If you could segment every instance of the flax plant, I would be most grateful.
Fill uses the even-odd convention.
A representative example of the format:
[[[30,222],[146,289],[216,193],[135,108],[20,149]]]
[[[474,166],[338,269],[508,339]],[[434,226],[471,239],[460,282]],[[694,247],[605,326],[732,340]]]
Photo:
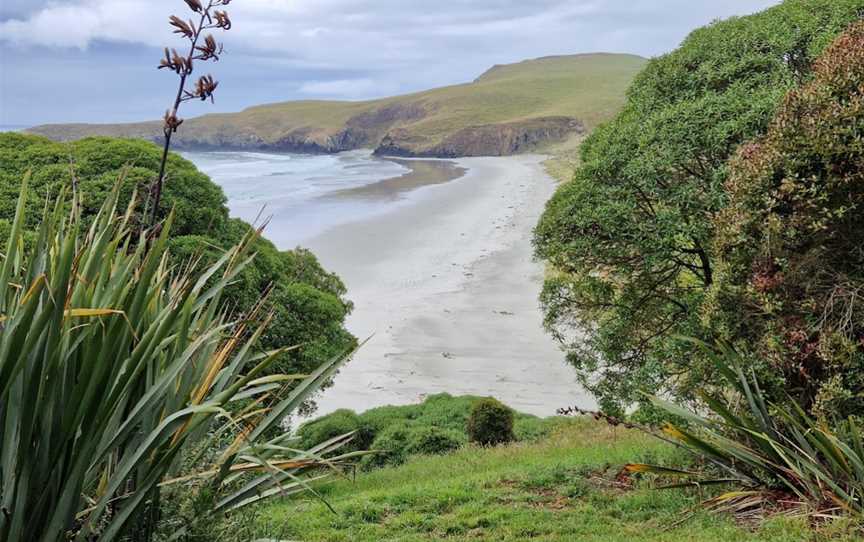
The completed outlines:
[[[767,398],[754,374],[745,372],[746,361],[728,345],[720,344],[715,348],[699,341],[692,340],[705,350],[731,391],[725,398],[704,392],[700,395],[706,408],[704,413],[694,413],[684,408],[657,398],[651,398],[654,405],[677,417],[680,423],[666,425],[660,438],[671,440],[698,456],[708,459],[715,471],[715,475],[644,464],[630,464],[624,468],[631,472],[645,472],[686,480],[663,487],[672,488],[691,486],[732,485],[731,489],[705,502],[709,508],[746,517],[758,517],[771,510],[823,518],[848,515],[864,530],[864,440],[858,419],[837,420],[832,427],[825,421],[813,419],[791,397],[784,405],[772,404]]]
[[[308,377],[261,374],[281,351],[260,352],[255,345],[271,318],[262,304],[249,314],[233,319],[222,302],[223,292],[253,256],[247,251],[257,232],[251,233],[210,268],[199,270],[194,261],[175,269],[169,267],[166,248],[173,212],[160,229],[141,232],[131,221],[134,201],[125,212],[118,213],[116,188],[89,227],[82,222],[75,197],[60,197],[52,207],[47,206],[34,239],[23,230],[28,180],[24,179],[13,224],[0,261],[0,462],[0,542],[76,540],[149,540],[159,520],[159,491],[168,485],[194,491],[204,488],[212,498],[196,519],[203,522],[271,496],[306,490],[310,481],[327,475],[352,456],[333,454],[351,435],[334,439],[306,452],[294,450],[278,424],[339,367],[340,359],[331,360]],[[192,456],[193,471],[178,471],[181,457],[188,466],[192,450],[208,449],[207,459]],[[174,535],[181,536],[188,525],[177,525]]]
[[[194,88],[187,88],[187,81],[194,71],[195,62],[218,61],[224,47],[207,31],[212,29],[231,30],[232,23],[227,12],[215,8],[227,6],[231,0],[208,0],[206,5],[199,0],[183,0],[189,8],[197,17],[197,23],[194,19],[185,20],[175,15],[170,16],[169,23],[175,33],[189,41],[189,50],[183,55],[175,49],[164,48],[164,56],[157,69],[167,69],[177,74],[179,81],[176,95],[171,108],[166,111],[163,118],[163,133],[164,137],[163,152],[159,172],[153,184],[152,191],[153,200],[151,222],[155,224],[159,210],[163,185],[166,177],[166,166],[172,137],[184,121],[177,116],[182,103],[190,100],[213,101],[213,95],[219,83],[210,75],[202,75],[196,82]]]

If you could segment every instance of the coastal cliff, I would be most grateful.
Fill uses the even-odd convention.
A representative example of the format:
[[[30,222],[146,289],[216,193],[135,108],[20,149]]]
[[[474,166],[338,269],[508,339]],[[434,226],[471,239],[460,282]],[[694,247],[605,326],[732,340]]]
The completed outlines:
[[[517,122],[465,127],[447,136],[442,142],[424,147],[422,138],[412,138],[410,131],[396,130],[387,134],[375,151],[376,155],[414,157],[436,157],[449,158],[483,156],[505,156],[534,151],[546,144],[562,141],[573,135],[584,133],[584,125],[577,119],[566,117],[546,117]]]
[[[174,139],[175,148],[193,150],[253,150],[278,152],[333,153],[364,148],[373,149],[376,154],[406,157],[502,156],[536,151],[584,132],[613,115],[623,103],[626,87],[646,61],[639,56],[598,53],[594,54],[549,57],[494,67],[472,82],[413,94],[364,102],[298,101],[256,106],[237,113],[207,115],[186,120]],[[139,138],[157,142],[161,140],[161,121],[123,124],[76,124],[46,125],[30,128],[30,132],[65,141],[96,135]]]

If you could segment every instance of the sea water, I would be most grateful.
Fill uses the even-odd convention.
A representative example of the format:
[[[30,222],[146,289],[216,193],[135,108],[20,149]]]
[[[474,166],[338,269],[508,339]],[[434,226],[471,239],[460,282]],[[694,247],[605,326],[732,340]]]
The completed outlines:
[[[226,194],[231,215],[255,224],[268,223],[264,235],[282,249],[293,248],[329,229],[343,224],[360,220],[392,209],[395,202],[329,197],[338,192],[368,185],[408,173],[409,169],[396,163],[373,156],[370,151],[360,150],[331,155],[283,154],[252,152],[187,152],[181,153],[220,186]]]
[[[537,298],[542,285],[543,265],[532,259],[531,230],[556,184],[542,170],[539,157],[471,159],[457,161],[468,173],[441,183],[385,182],[408,172],[403,163],[418,169],[418,163],[386,161],[365,151],[326,156],[229,152],[185,154],[225,190],[232,215],[254,222],[259,215],[272,217],[264,234],[284,250],[299,245],[313,250],[325,268],[341,276],[356,307],[346,322],[348,330],[361,339],[370,338],[334,380],[334,385],[315,398],[321,415],[343,407],[361,411],[386,404],[414,403],[433,393],[492,395],[521,411],[547,416],[572,403],[590,407],[559,347],[544,331]]]

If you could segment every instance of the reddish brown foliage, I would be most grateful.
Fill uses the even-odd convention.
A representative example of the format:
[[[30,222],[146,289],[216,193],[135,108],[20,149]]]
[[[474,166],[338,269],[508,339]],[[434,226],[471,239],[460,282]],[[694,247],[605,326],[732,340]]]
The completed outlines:
[[[769,359],[772,366],[782,368],[785,388],[819,413],[864,413],[864,401],[853,397],[864,390],[864,350],[859,339],[864,331],[864,301],[858,294],[864,291],[864,22],[859,22],[837,39],[814,65],[812,81],[787,95],[765,137],[742,146],[733,162],[726,187],[731,203],[716,219],[718,267],[717,305],[712,308],[737,318],[732,339],[740,339],[742,344],[756,344],[756,353]]]

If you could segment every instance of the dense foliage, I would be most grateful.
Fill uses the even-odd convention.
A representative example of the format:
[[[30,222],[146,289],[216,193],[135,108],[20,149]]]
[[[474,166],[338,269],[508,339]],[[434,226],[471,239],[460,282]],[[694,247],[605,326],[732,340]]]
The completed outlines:
[[[289,494],[306,488],[305,472],[329,462],[319,458],[339,447],[339,437],[303,453],[285,446],[291,435],[277,431],[284,416],[300,407],[306,397],[334,374],[340,359],[325,362],[313,375],[300,383],[291,375],[262,376],[281,351],[261,352],[256,342],[271,319],[262,305],[238,321],[227,318],[222,302],[225,289],[249,263],[249,249],[256,233],[247,234],[214,265],[200,270],[213,281],[205,281],[191,266],[175,273],[165,257],[173,219],[170,214],[157,231],[139,229],[133,224],[134,202],[125,214],[116,214],[120,190],[109,190],[99,211],[85,221],[73,196],[71,202],[60,195],[57,205],[47,205],[29,248],[23,241],[25,218],[30,195],[25,174],[0,264],[0,509],[0,541],[115,540],[149,540],[160,520],[174,520],[173,533],[180,536],[195,523],[218,517],[275,494]],[[167,486],[180,486],[187,499],[198,503],[196,516],[188,518],[160,518],[160,494]],[[210,452],[196,458],[190,471],[179,471],[181,459],[197,448]]]
[[[302,448],[309,448],[338,436],[351,433],[353,439],[346,445],[355,450],[369,450],[375,437],[375,430],[355,412],[347,409],[340,409],[327,415],[303,424],[298,431],[299,442]]]
[[[850,418],[833,429],[810,417],[797,403],[773,404],[761,388],[757,378],[746,371],[746,361],[727,345],[717,350],[706,348],[707,357],[714,361],[729,393],[724,396],[701,393],[707,408],[698,414],[654,398],[654,404],[680,420],[681,425],[666,425],[664,433],[695,454],[708,458],[708,465],[714,469],[713,476],[706,478],[706,474],[643,464],[631,464],[624,467],[631,472],[652,472],[665,476],[686,477],[694,487],[733,484],[738,487],[710,499],[706,504],[715,509],[745,515],[783,501],[784,507],[815,513],[824,518],[849,512],[860,529],[864,518],[864,442],[858,422]],[[680,483],[666,487],[681,487]]]
[[[724,185],[729,175],[728,161],[741,144],[765,133],[786,92],[812,78],[810,65],[832,40],[863,12],[864,0],[791,0],[756,15],[720,21],[692,33],[679,49],[651,61],[631,87],[625,107],[616,119],[595,131],[582,146],[582,162],[572,181],[564,185],[550,202],[535,232],[536,253],[553,264],[542,295],[548,328],[567,346],[569,360],[581,371],[585,386],[595,394],[606,411],[618,411],[640,397],[638,392],[644,390],[693,398],[693,390],[714,379],[714,369],[689,343],[676,339],[681,335],[706,337],[714,331],[701,317],[706,295],[717,279],[713,218],[727,203]]]
[[[40,137],[14,133],[1,133],[0,138],[0,232],[7,231],[24,172],[32,171],[32,192],[27,198],[28,227],[35,230],[46,198],[64,188],[76,190],[80,195],[85,223],[95,214],[116,182],[121,179],[120,205],[127,205],[136,191],[138,195],[131,223],[144,223],[149,189],[158,171],[162,151],[154,145],[143,141],[102,138],[90,138],[68,143],[56,143]],[[323,270],[312,253],[301,249],[281,252],[266,240],[257,236],[251,249],[257,256],[251,265],[243,269],[236,282],[228,287],[226,298],[238,313],[249,312],[268,289],[272,288],[269,299],[275,311],[274,321],[260,342],[264,348],[276,348],[289,344],[303,347],[283,355],[276,367],[285,372],[309,372],[324,361],[351,348],[355,341],[342,326],[352,305],[345,299],[346,289],[338,277]],[[168,178],[163,192],[160,219],[173,208],[175,218],[169,245],[172,262],[178,266],[200,256],[202,266],[212,264],[251,231],[251,226],[240,220],[229,218],[223,191],[190,162],[172,153],[167,166]]]
[[[813,81],[788,94],[765,136],[743,146],[731,164],[728,183],[729,205],[715,218],[717,279],[704,315],[742,352],[753,354],[753,359],[765,360],[762,382],[778,400],[788,393],[823,419],[864,415],[864,244],[864,23],[858,23],[840,37],[815,64]]]
[[[467,430],[473,407],[489,400],[472,396],[453,397],[446,393],[429,396],[423,403],[411,405],[378,407],[359,414],[350,410],[342,409],[303,424],[297,431],[300,448],[311,448],[330,438],[350,432],[354,432],[354,440],[346,445],[346,450],[375,450],[379,453],[362,458],[362,466],[367,469],[403,463],[411,455],[444,453],[468,443],[469,439]],[[522,413],[516,413],[495,400],[495,408],[504,409],[503,416],[509,419],[509,440],[533,441],[547,435],[558,419],[542,419]]]
[[[511,442],[514,438],[513,430],[514,420],[514,413],[511,409],[493,398],[485,398],[476,402],[472,408],[466,425],[469,441],[484,446],[492,446]]]
[[[407,426],[395,425],[388,426],[376,436],[371,449],[374,453],[364,458],[361,465],[366,469],[400,465],[413,455],[441,455],[457,449],[466,443],[464,432],[433,426],[425,426],[417,424]]]

